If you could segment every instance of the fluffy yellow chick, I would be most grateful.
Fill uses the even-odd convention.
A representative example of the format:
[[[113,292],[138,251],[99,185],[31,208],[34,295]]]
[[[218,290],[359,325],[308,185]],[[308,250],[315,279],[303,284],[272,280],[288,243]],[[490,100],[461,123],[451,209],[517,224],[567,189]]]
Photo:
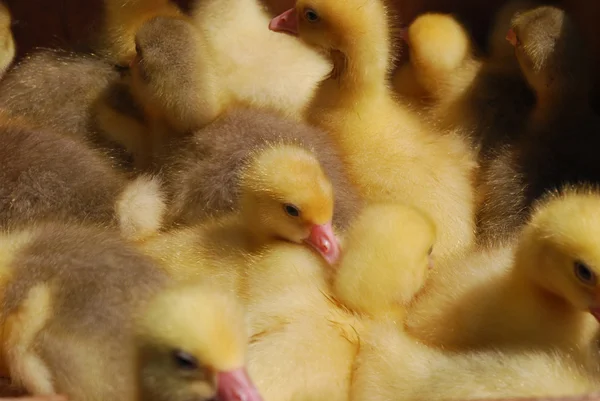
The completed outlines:
[[[313,248],[330,264],[335,264],[341,255],[340,245],[331,225],[333,214],[333,194],[331,184],[314,155],[303,148],[290,145],[275,145],[256,153],[242,170],[239,182],[239,208],[236,212],[190,227],[167,232],[140,244],[144,251],[161,260],[167,269],[176,277],[182,280],[197,276],[219,282],[229,289],[237,289],[240,273],[227,267],[220,267],[227,261],[244,258],[246,254],[259,252],[268,244],[282,240],[298,244],[303,243]]]
[[[107,55],[117,63],[124,66],[128,65],[136,55],[134,37],[139,28],[148,20],[156,16],[173,16],[182,17],[182,13],[176,5],[169,0],[104,0],[104,18],[101,45]]]
[[[422,286],[426,276],[430,250],[434,237],[432,223],[419,212],[405,205],[378,204],[368,206],[349,229],[345,244],[345,253],[335,273],[322,260],[305,248],[279,243],[248,266],[245,288],[242,295],[246,303],[251,330],[249,354],[249,370],[266,400],[295,400],[304,399],[347,400],[349,387],[353,377],[352,364],[355,356],[361,347],[361,336],[367,320],[396,318],[404,307]],[[330,275],[334,284],[331,289]]]
[[[442,257],[463,249],[472,243],[474,236],[473,204],[474,198],[471,181],[474,164],[465,145],[460,138],[436,132],[419,120],[418,116],[395,101],[387,84],[387,76],[391,58],[391,45],[387,11],[382,1],[349,0],[343,4],[329,0],[299,1],[294,8],[273,19],[270,25],[271,30],[295,34],[315,48],[328,52],[334,61],[334,72],[321,86],[307,113],[308,120],[329,132],[337,143],[350,175],[367,200],[378,202],[403,202],[421,209],[433,218],[439,234],[436,254]]]
[[[83,401],[116,399],[158,401],[187,400],[191,399],[210,400],[218,393],[225,400],[236,399],[236,393],[253,400],[260,400],[243,369],[246,341],[243,317],[231,301],[203,287],[170,288],[166,274],[148,258],[117,237],[114,232],[95,227],[57,223],[45,223],[9,233],[2,233],[0,237],[0,284],[3,296],[1,305],[2,361],[12,380],[33,395],[65,394],[70,398]]]
[[[597,191],[582,189],[566,189],[560,194],[551,196],[536,207],[531,219],[522,232],[515,252],[513,263],[504,263],[499,266],[460,266],[461,259],[447,270],[457,278],[451,283],[445,282],[443,277],[433,280],[436,285],[428,288],[409,312],[406,324],[411,333],[428,343],[450,348],[475,348],[499,346],[510,348],[538,348],[545,349],[555,346],[582,352],[586,357],[591,338],[599,326],[593,317],[600,318],[600,291],[597,278],[600,255],[596,242],[600,223],[600,196]]]
[[[598,391],[600,387],[597,372],[591,372],[571,358],[553,350],[545,352],[526,350],[522,352],[507,352],[492,350],[481,351],[451,352],[429,347],[412,338],[392,324],[382,323],[372,326],[368,333],[361,337],[361,346],[355,365],[350,400],[392,401],[401,399],[407,401],[510,399],[521,397],[544,397],[581,396]]]
[[[352,229],[344,239],[345,251],[333,279],[333,292],[337,298],[352,310],[377,318],[388,317],[400,322],[404,320],[404,313],[408,304],[423,286],[428,275],[429,269],[433,267],[432,252],[435,240],[435,227],[429,218],[417,210],[407,206],[391,204],[383,204],[369,206],[352,225]]]
[[[420,96],[416,100],[434,107],[440,102],[451,102],[465,90],[473,80],[479,69],[481,63],[474,57],[472,44],[468,33],[458,21],[451,15],[435,13],[427,13],[418,17],[408,28],[405,36],[410,52],[410,62],[401,67],[394,76],[393,83],[396,91],[402,95],[407,95],[404,89],[416,85],[421,88],[416,95]]]
[[[0,2],[0,38],[2,38],[2,44],[0,47],[0,78],[3,76],[13,61],[15,54],[15,43],[11,28],[12,26],[12,18],[8,7],[2,2]]]
[[[202,59],[205,69],[201,72],[205,81],[203,87],[213,84],[219,97],[219,105],[223,111],[234,105],[238,104],[271,109],[289,117],[300,118],[307,104],[311,100],[318,85],[331,70],[331,64],[327,58],[304,44],[292,38],[279,35],[266,29],[271,18],[259,0],[196,0],[192,9],[192,18],[201,35],[204,45]]]

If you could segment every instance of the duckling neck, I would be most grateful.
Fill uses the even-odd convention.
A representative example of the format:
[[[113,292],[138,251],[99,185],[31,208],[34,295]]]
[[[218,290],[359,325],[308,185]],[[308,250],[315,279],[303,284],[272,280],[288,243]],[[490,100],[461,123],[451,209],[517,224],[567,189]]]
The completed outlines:
[[[589,104],[587,100],[587,96],[583,93],[577,92],[541,93],[537,92],[536,95],[536,104],[532,113],[531,120],[533,124],[537,125],[549,122],[560,116],[563,112],[568,110],[571,111],[584,112],[589,109]]]
[[[381,92],[387,90],[387,75],[390,62],[390,45],[386,29],[381,29],[382,32],[373,32],[373,35],[365,34],[359,39],[354,38],[353,42],[346,46],[344,50],[331,50],[331,56],[334,68],[329,80],[337,80],[340,91],[347,97],[348,92],[359,94],[358,95],[375,92]]]

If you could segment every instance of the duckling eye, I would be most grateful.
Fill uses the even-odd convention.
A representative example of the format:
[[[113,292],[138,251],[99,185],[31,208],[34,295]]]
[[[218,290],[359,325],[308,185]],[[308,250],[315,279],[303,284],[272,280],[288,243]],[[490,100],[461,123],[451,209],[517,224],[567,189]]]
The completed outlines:
[[[293,217],[298,217],[300,214],[300,210],[295,206],[291,204],[285,204],[284,207],[285,212],[290,216]]]
[[[433,246],[431,246],[428,251],[428,256],[431,256],[433,251]]]
[[[135,45],[135,51],[140,57],[142,56],[142,52],[141,48],[137,42]]]
[[[320,18],[319,16],[314,10],[310,9],[306,9],[304,12],[304,16],[306,20],[312,23],[317,22]]]
[[[173,357],[177,367],[183,370],[198,370],[199,366],[198,360],[192,355],[186,352],[178,350],[173,353]]]
[[[577,261],[574,265],[575,274],[580,281],[588,285],[592,285],[596,283],[596,276],[591,270],[588,266],[581,262]]]

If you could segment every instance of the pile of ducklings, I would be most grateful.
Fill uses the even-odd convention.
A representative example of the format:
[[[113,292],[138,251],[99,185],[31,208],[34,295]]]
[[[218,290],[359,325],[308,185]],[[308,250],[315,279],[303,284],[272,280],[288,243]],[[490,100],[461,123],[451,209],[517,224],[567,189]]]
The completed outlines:
[[[486,54],[477,49],[467,29],[453,15],[424,13],[403,30],[383,0],[298,0],[294,7],[277,16],[269,15],[258,0],[196,0],[187,15],[168,0],[104,0],[105,16],[97,41],[86,51],[38,49],[16,62],[9,9],[0,9],[0,374],[31,401],[263,401],[423,401],[583,395],[600,391],[600,205],[599,118],[590,106],[589,54],[575,24],[564,10],[532,0],[511,0],[496,14]],[[394,70],[398,40],[410,61]]]

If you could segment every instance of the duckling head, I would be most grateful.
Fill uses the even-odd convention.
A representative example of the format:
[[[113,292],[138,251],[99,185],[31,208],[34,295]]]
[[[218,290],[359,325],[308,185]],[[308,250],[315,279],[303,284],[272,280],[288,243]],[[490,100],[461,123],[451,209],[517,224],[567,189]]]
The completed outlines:
[[[15,43],[12,30],[13,21],[9,10],[4,3],[0,2],[0,75],[2,75],[8,68],[12,62],[15,56]]]
[[[139,382],[142,399],[161,401],[202,401],[217,398],[223,401],[236,401],[240,400],[261,401],[262,399],[246,371],[245,362],[247,343],[244,314],[234,300],[221,293],[199,285],[186,285],[169,288],[155,297],[137,322],[136,341],[138,353]]]
[[[511,26],[506,38],[514,47],[515,55],[523,73],[530,86],[536,91],[538,97],[563,93],[567,91],[588,91],[588,78],[586,54],[580,37],[576,27],[568,16],[562,9],[551,6],[542,6],[515,15],[511,22]]]
[[[335,0],[298,0],[295,7],[286,11],[270,21],[269,29],[273,31],[290,34],[298,37],[310,46],[328,55],[333,55],[334,64],[337,69],[342,69],[345,63],[355,63],[359,59],[364,63],[368,63],[370,74],[385,72],[390,66],[392,42],[389,13],[383,2],[378,0],[367,1],[361,0],[347,0],[342,3]],[[373,25],[372,21],[377,21],[377,26]]]
[[[462,63],[471,53],[471,49],[469,37],[463,26],[450,15],[434,13],[420,15],[409,27],[405,36],[409,46],[411,63],[420,70],[435,72],[451,71],[459,67]]]
[[[517,266],[537,285],[564,300],[578,310],[591,312],[600,322],[600,247],[597,242],[600,237],[600,195],[597,191],[578,189],[566,189],[560,194],[553,194],[549,199],[540,203],[528,224],[524,229],[516,256]]]
[[[240,185],[240,209],[245,222],[257,238],[277,238],[297,243],[305,243],[316,249],[329,264],[336,263],[341,253],[339,242],[332,228],[333,206],[334,201],[332,184],[322,169],[320,163],[311,152],[293,145],[275,145],[255,153],[241,174]]]
[[[193,25],[183,18],[177,17],[157,16],[146,21],[135,34],[135,48],[136,54],[130,63],[132,93],[138,101],[150,112],[158,113],[152,108],[158,108],[165,112],[175,114],[166,116],[177,122],[186,118],[178,104],[191,100],[185,96],[190,88],[195,88],[193,80],[196,72],[197,33]],[[181,88],[180,93],[171,93],[175,88]]]
[[[345,251],[334,279],[334,286],[337,296],[348,306],[363,313],[376,314],[386,311],[394,307],[407,305],[423,286],[433,265],[432,252],[436,235],[435,225],[425,214],[409,206],[400,204],[375,204],[367,207],[352,225],[345,238]]]

